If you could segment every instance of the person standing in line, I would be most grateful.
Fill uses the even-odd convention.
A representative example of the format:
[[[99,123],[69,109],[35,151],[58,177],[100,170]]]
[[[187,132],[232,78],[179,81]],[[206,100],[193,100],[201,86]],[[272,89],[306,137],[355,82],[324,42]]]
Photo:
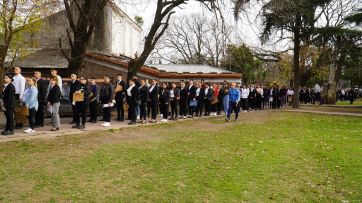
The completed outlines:
[[[159,105],[159,87],[156,80],[154,78],[152,81],[151,87],[149,89],[149,101],[151,108],[151,123],[156,123],[157,121],[157,117]]]
[[[216,116],[218,111],[218,107],[219,101],[218,96],[219,98],[219,90],[220,90],[218,85],[217,84],[213,84],[213,89],[212,87],[213,95],[211,102],[211,114],[212,116]]]
[[[205,88],[203,86],[202,82],[198,83],[197,82],[196,99],[197,100],[196,115],[198,117],[202,117],[203,109],[204,111],[205,97]]]
[[[180,98],[180,90],[181,89],[177,88],[176,83],[172,83],[171,86],[170,93],[170,97],[171,115],[171,120],[177,120],[178,118],[178,109]]]
[[[72,121],[68,124],[76,124],[77,120],[77,117],[79,117],[79,115],[77,115],[77,112],[76,107],[73,101],[73,95],[79,87],[80,86],[80,82],[77,77],[77,75],[73,73],[72,75],[71,73],[71,81],[69,83],[70,90],[69,93],[69,98],[72,105],[72,110],[73,114]]]
[[[262,105],[262,101],[263,89],[260,85],[257,85],[256,89],[256,93],[255,102],[256,103],[255,108],[257,110],[261,110]]]
[[[205,83],[205,88],[204,88],[205,93],[204,102],[205,109],[204,116],[210,116],[211,106],[211,101],[213,98],[213,91],[210,86],[210,83]]]
[[[241,89],[241,106],[243,111],[245,112],[249,111],[248,102],[248,98],[250,91],[250,89],[245,86],[247,85],[243,85],[243,87]]]
[[[145,124],[146,123],[147,115],[147,108],[149,96],[149,89],[144,80],[141,80],[141,85],[139,93],[140,97],[140,116],[141,124]]]
[[[223,85],[224,84],[220,83],[218,85],[218,96],[217,111],[217,115],[221,115],[221,114],[223,107]]]
[[[104,122],[102,125],[102,126],[107,127],[111,126],[110,122],[111,118],[111,113],[113,105],[112,101],[113,97],[113,88],[111,84],[110,83],[110,79],[108,76],[104,76],[104,82],[101,89],[100,94],[100,101],[102,105],[103,111],[103,118]]]
[[[60,88],[57,83],[58,81],[58,77],[54,76],[53,76],[50,81],[50,88],[48,96],[48,109],[50,109],[52,114],[52,121],[53,129],[52,127],[51,131],[58,131],[60,127],[60,122],[59,109],[60,105],[61,93]]]
[[[24,77],[22,76],[20,67],[16,67],[14,68],[14,72],[15,76],[13,78],[13,82],[12,82],[15,88],[15,107],[19,107],[23,105],[23,96],[25,89],[26,81]],[[15,127],[16,129],[20,129],[23,127],[23,123],[26,122],[26,117],[18,113],[15,113],[15,120],[16,122]]]
[[[147,117],[150,118],[151,116],[151,103],[149,99],[148,98],[147,105]],[[147,79],[145,81],[145,85],[149,90],[150,88],[152,85],[151,86],[150,81],[151,80]]]
[[[13,135],[14,133],[14,118],[15,98],[15,86],[11,83],[12,81],[12,75],[10,74],[5,74],[4,79],[4,84],[5,86],[3,90],[2,88],[2,97],[4,105],[5,110],[4,112],[6,119],[6,125],[4,131],[1,132],[1,135],[7,136],[9,135]]]
[[[126,95],[127,86],[125,81],[123,80],[122,75],[118,75],[117,77],[117,81],[115,89],[115,97],[117,112],[117,121],[121,122],[124,121],[124,102],[126,97],[125,93]]]
[[[188,90],[185,84],[185,82],[181,82],[180,85],[181,88],[180,93],[180,103],[179,101],[180,109],[180,118],[185,119],[186,119],[187,114],[188,100]]]
[[[294,91],[290,86],[287,91],[287,95],[288,101],[289,106],[291,106],[293,100],[294,92]]]
[[[89,80],[90,84],[90,102],[89,106],[90,116],[90,120],[87,122],[96,123],[97,123],[97,119],[98,113],[97,109],[98,103],[98,84],[97,86],[95,78],[92,78]]]
[[[87,116],[87,110],[89,106],[90,101],[89,98],[90,94],[90,90],[87,84],[87,82],[86,78],[82,77],[80,79],[80,83],[75,91],[75,93],[80,94],[84,94],[84,99],[85,100],[81,101],[74,102],[74,106],[76,107],[76,124],[71,128],[77,128],[82,130],[85,129],[86,120]],[[80,123],[80,116],[82,119],[82,123]]]
[[[255,110],[256,104],[256,90],[254,85],[251,85],[250,88],[248,100],[249,104],[249,109],[251,110]]]
[[[38,101],[38,90],[35,86],[36,82],[36,79],[35,78],[31,78],[27,80],[28,87],[29,88],[25,90],[23,100],[25,104],[28,109],[29,113],[28,120],[29,124],[29,128],[23,132],[30,134],[31,133],[35,133],[35,116],[38,109],[39,104]]]
[[[63,84],[62,79],[60,75],[58,75],[58,71],[56,69],[52,69],[51,72],[51,76],[53,77],[57,77],[57,87],[58,85],[61,91],[62,94],[63,90]]]
[[[195,113],[195,108],[194,106],[190,106],[191,101],[195,101],[196,99],[196,92],[197,86],[191,79],[189,82],[188,88],[187,86],[188,92],[188,103],[189,117],[193,117],[194,111]]]
[[[226,119],[226,121],[230,121],[230,118],[233,111],[235,112],[235,121],[239,120],[238,119],[239,109],[239,105],[238,105],[240,98],[240,91],[236,88],[236,84],[232,82],[231,87],[229,90],[229,107]]]
[[[223,87],[220,91],[220,97],[222,98],[223,108],[225,116],[226,116],[226,115],[228,111],[229,99],[229,86],[227,82],[224,82]]]
[[[127,95],[128,99],[127,99],[129,106],[129,111],[130,122],[127,124],[129,125],[133,125],[137,124],[137,113],[136,111],[138,107],[139,99],[139,87],[137,87],[135,83],[135,79],[133,79],[129,81],[129,87],[127,90]]]
[[[35,71],[34,74],[34,76],[36,80],[36,86],[38,90],[38,109],[36,113],[36,127],[43,127],[44,125],[44,107],[46,107],[46,97],[48,86],[48,82],[44,79],[43,79],[40,71]]]
[[[170,97],[170,93],[169,91],[166,83],[163,83],[162,86],[162,88],[160,92],[159,99],[160,107],[160,111],[162,115],[161,123],[162,122],[167,122],[169,110]]]

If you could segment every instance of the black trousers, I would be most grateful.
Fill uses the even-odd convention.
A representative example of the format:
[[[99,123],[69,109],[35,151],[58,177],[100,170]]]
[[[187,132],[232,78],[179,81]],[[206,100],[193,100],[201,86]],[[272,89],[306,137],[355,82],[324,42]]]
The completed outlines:
[[[188,104],[187,106],[187,101],[180,101],[179,105],[180,107],[180,116],[186,116],[187,114],[187,108]]]
[[[107,108],[103,108],[103,120],[106,122],[110,122],[111,118],[111,115],[112,107],[105,107]]]
[[[124,102],[123,98],[118,98],[117,100],[116,98],[116,102],[117,116],[117,120],[124,120]]]
[[[22,101],[20,101],[20,94],[15,94],[15,105],[21,105]],[[15,125],[18,126],[22,127],[23,125],[23,123],[22,123],[18,121],[17,121]],[[18,120],[19,120],[21,119],[16,119],[16,118],[23,117],[21,116],[17,114],[18,115],[15,115],[15,119]],[[14,119],[14,116],[13,117]]]
[[[205,102],[204,101],[203,99],[198,99],[198,103],[196,109],[196,115],[202,116],[203,111]]]
[[[192,98],[189,98],[187,103],[189,114],[190,115],[192,116],[193,115],[195,111],[195,107],[191,107],[190,104],[190,100],[191,102]]]
[[[159,106],[157,101],[153,101],[149,102],[151,103],[151,109],[150,109],[152,114],[151,115],[151,119],[155,120],[157,118],[158,110]]]
[[[151,105],[152,103],[151,102],[147,102],[147,117],[150,117],[151,113]]]
[[[251,109],[255,109],[255,98],[249,98],[249,108]]]
[[[92,101],[94,102],[90,102],[89,108],[90,112],[90,119],[92,122],[96,122],[97,120],[98,113],[97,112],[97,108],[98,104],[97,101]]]
[[[163,118],[166,119],[168,118],[168,114],[169,112],[168,111],[169,105],[164,103],[160,103],[160,110],[162,115],[163,113]]]
[[[137,104],[136,104],[132,102],[129,103],[129,108],[128,112],[129,114],[129,118],[131,121],[132,122],[136,122],[137,120],[137,116],[136,112]]]
[[[6,118],[6,122],[5,131],[13,131],[14,129],[14,109],[6,109],[6,111],[4,113]]]
[[[178,118],[178,109],[179,101],[175,100],[171,100],[173,101],[170,101],[171,109],[171,117],[174,118]]]
[[[262,104],[262,96],[259,94],[257,94],[255,100],[255,109],[259,109],[260,111]]]
[[[72,122],[75,123],[76,123],[77,119],[77,114],[76,105],[72,105],[72,111],[73,115]],[[71,103],[73,102],[72,100]]]
[[[219,102],[217,104],[217,115],[221,115],[222,107],[223,109],[223,104],[222,99],[219,99]]]
[[[211,101],[207,99],[205,100],[204,101],[205,111],[205,115],[209,115],[210,114],[211,106]]]
[[[36,110],[35,108],[31,108],[30,110],[29,108],[29,115],[28,117],[29,127],[34,130],[35,128],[36,121],[35,123]]]
[[[143,103],[139,106],[140,110],[140,119],[142,120],[146,120],[147,116],[147,104],[145,103]]]
[[[79,125],[80,123],[80,119],[82,119],[82,125],[85,125],[87,117],[87,114],[88,104],[84,102],[77,102],[75,106],[76,110],[76,124]]]
[[[42,102],[39,102],[38,110],[36,111],[35,120],[35,124],[40,126],[44,126],[44,107],[46,104]]]
[[[242,98],[241,101],[242,110],[247,111],[248,109],[248,99],[246,98]]]

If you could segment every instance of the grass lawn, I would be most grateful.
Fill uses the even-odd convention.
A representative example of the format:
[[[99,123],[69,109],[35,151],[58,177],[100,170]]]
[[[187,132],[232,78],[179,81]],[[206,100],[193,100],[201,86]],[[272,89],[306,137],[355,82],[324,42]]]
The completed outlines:
[[[351,105],[349,101],[339,101],[335,104],[338,105],[343,105],[343,106],[347,105]],[[355,100],[352,105],[358,106],[362,106],[362,100],[360,99],[356,100]]]
[[[343,201],[358,202],[362,201],[362,119],[357,117],[330,116],[285,112],[259,112],[242,115],[239,122],[226,123],[220,118],[164,124],[117,131],[91,132],[81,135],[64,136],[53,139],[39,139],[27,141],[0,143],[0,202],[63,202],[67,201],[88,202],[237,202],[245,201],[256,202],[339,202]]]

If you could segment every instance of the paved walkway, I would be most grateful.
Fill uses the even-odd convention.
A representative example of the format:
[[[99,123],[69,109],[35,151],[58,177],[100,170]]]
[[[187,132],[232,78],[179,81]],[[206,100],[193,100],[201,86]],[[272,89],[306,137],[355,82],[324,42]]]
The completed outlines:
[[[355,113],[339,112],[335,112],[321,111],[317,111],[301,109],[288,109],[283,111],[292,112],[311,113],[318,114],[334,115],[347,116],[351,116],[362,117],[362,113]]]
[[[59,136],[68,135],[72,135],[85,133],[93,131],[114,130],[125,128],[129,128],[145,126],[161,124],[161,122],[153,123],[142,124],[132,125],[128,125],[128,121],[120,122],[111,120],[111,127],[104,127],[101,125],[104,121],[100,121],[96,123],[86,123],[86,129],[82,130],[76,129],[71,128],[73,124],[69,124],[72,118],[68,117],[64,117],[66,118],[61,118],[61,127],[59,131],[50,131],[52,127],[51,125],[47,125],[41,128],[36,129],[35,128],[36,132],[32,134],[27,134],[23,131],[28,128],[26,127],[20,130],[21,129],[14,130],[14,135],[8,136],[4,136],[0,135],[0,143],[4,142],[35,139],[39,138],[52,139]],[[183,121],[190,120],[190,118],[186,119],[180,119],[176,122],[181,122]],[[208,117],[203,117],[199,118],[192,118],[193,120],[197,119],[210,118]],[[46,119],[44,123],[49,123],[51,119]],[[219,116],[211,116],[214,117],[221,117]],[[170,122],[174,122],[176,121],[167,121]]]

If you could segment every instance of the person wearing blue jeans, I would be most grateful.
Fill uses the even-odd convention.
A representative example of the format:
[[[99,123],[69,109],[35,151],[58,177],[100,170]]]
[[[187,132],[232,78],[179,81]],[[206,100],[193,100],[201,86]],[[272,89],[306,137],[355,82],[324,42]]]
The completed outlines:
[[[227,83],[224,83],[222,88],[220,89],[219,94],[220,101],[222,101],[223,108],[225,115],[226,115],[228,111],[229,99],[229,87]]]
[[[233,111],[235,112],[235,120],[238,120],[239,109],[239,105],[238,104],[240,100],[240,92],[236,87],[236,83],[232,83],[231,87],[229,89],[229,103],[226,120],[229,121],[230,121],[230,117]]]

